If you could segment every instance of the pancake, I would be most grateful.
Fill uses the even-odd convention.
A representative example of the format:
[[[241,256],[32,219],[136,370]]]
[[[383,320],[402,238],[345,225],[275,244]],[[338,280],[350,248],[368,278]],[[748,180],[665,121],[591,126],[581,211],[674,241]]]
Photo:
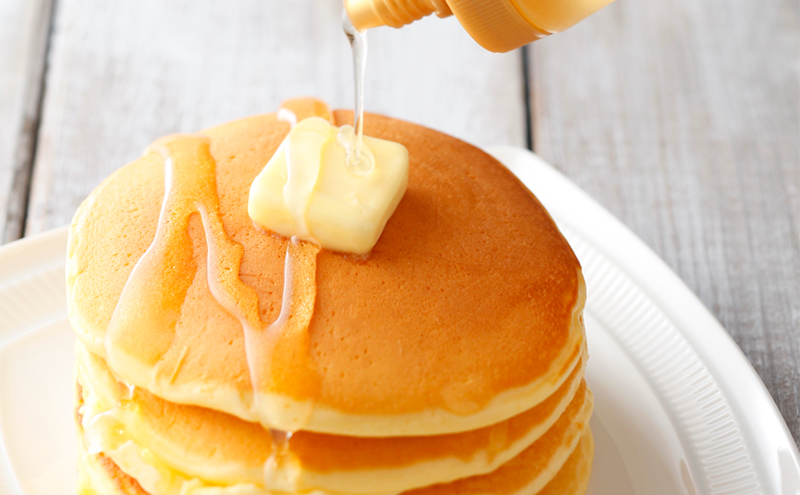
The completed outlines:
[[[102,454],[89,455],[83,446],[79,446],[78,459],[78,467],[79,475],[76,495],[149,495],[136,480],[124,474],[114,462]]]
[[[490,493],[498,495],[585,495],[591,471],[594,445],[591,431],[587,429],[576,448],[556,475],[542,490],[537,493],[531,490],[531,484],[525,486],[523,481],[514,485],[524,485],[520,489],[513,491],[487,491],[463,492],[462,495],[486,495]],[[80,454],[80,459],[92,476],[81,479],[81,486],[78,491],[78,495],[151,495],[144,491],[135,481],[120,470],[118,466],[103,456],[88,456],[83,449]]]
[[[579,263],[544,208],[512,174],[486,153],[455,138],[406,122],[375,115],[365,118],[365,134],[405,144],[409,154],[408,190],[368,258],[361,260],[258,232],[247,215],[248,187],[290,129],[272,113],[232,122],[183,140],[179,157],[194,168],[165,177],[165,158],[154,149],[109,177],[82,203],[70,229],[67,276],[70,319],[82,344],[106,360],[114,375],[169,402],[211,408],[269,428],[365,437],[425,436],[465,432],[497,424],[531,409],[557,391],[580,361],[585,338],[581,319],[585,290]],[[188,190],[183,205],[196,201],[182,218],[165,198],[165,178]],[[291,307],[292,332],[283,340],[262,330],[279,317],[282,306]],[[300,296],[283,305],[285,266],[290,255],[299,262],[292,276]],[[236,312],[237,304],[249,304],[246,318],[256,330],[248,331]],[[352,121],[352,113],[336,111],[331,118],[338,124]],[[266,366],[268,380],[256,379],[259,365]],[[158,256],[150,246],[170,246]],[[131,277],[135,268],[151,277]],[[158,244],[168,233],[171,244]]]
[[[586,398],[586,387],[582,380],[583,366],[577,367],[557,391],[536,407],[501,423],[470,432],[429,437],[364,438],[335,436],[301,431],[293,435],[272,475],[265,479],[264,466],[276,451],[270,432],[257,425],[220,412],[202,408],[169,403],[141,389],[130,390],[116,380],[100,358],[88,352],[82,344],[77,343],[78,379],[83,391],[83,427],[96,451],[112,452],[127,439],[145,448],[169,470],[200,478],[205,482],[228,485],[248,483],[286,492],[300,492],[312,489],[351,493],[391,493],[491,472],[518,454],[546,433],[569,407],[578,408]]]
[[[591,430],[587,428],[578,445],[554,478],[536,495],[585,495],[588,486],[592,469],[594,452],[594,441]],[[516,495],[528,495],[534,492],[516,491]]]
[[[531,469],[536,470],[535,461],[523,454],[507,465],[488,475],[463,480],[450,484],[406,493],[406,495],[542,495],[584,495],[587,489],[593,463],[594,443],[591,431],[587,426],[585,430],[577,440],[577,444],[552,478],[550,478],[542,489],[543,477],[531,477]]]
[[[530,495],[538,494],[559,495],[584,492],[588,483],[593,457],[593,441],[588,425],[591,406],[590,400],[588,411],[567,427],[561,438],[553,435],[562,426],[557,423],[551,431],[519,455],[490,474],[462,479],[449,484],[432,486],[404,493],[411,495]]]
[[[587,391],[587,400],[580,405],[574,400],[565,412],[551,428],[531,446],[493,472],[403,493],[410,495],[474,495],[491,493],[495,495],[514,494],[555,494],[584,493],[591,467],[592,448],[588,422],[592,409],[592,394]],[[121,493],[136,495],[167,495],[182,493],[194,493],[206,495],[266,495],[288,493],[260,488],[251,484],[241,484],[225,486],[207,484],[196,478],[186,478],[179,472],[166,473],[148,450],[137,446],[129,441],[117,451],[107,454],[86,453],[87,442],[82,427],[82,413],[76,414],[81,442],[80,464],[81,475],[79,492],[100,495]],[[295,494],[340,495],[347,493],[320,490],[290,492]],[[82,409],[82,388],[78,386],[78,412]]]

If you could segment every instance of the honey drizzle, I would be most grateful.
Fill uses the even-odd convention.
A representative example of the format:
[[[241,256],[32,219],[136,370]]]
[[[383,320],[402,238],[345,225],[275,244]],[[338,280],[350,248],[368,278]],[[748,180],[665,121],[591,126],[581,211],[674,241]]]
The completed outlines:
[[[282,417],[280,422],[288,431],[296,431],[302,427],[310,415],[314,399],[319,393],[320,377],[310,357],[310,336],[307,330],[313,313],[316,296],[316,257],[320,248],[310,242],[288,241],[285,260],[283,300],[279,317],[271,324],[259,331],[245,328],[245,344],[251,379],[254,390],[276,393],[290,389],[293,399],[305,399],[303,410],[290,412],[289,417]],[[267,427],[277,424],[273,415],[282,413],[260,403],[258,393],[254,399],[261,423]]]
[[[356,175],[368,175],[374,168],[374,162],[368,156],[362,155],[364,111],[364,85],[368,45],[366,33],[356,29],[351,22],[346,9],[343,9],[342,20],[343,30],[350,44],[353,57],[354,81],[354,95],[355,99],[353,128],[343,127],[338,139],[344,147],[347,154],[345,163],[347,170]]]
[[[287,242],[283,299],[281,313],[276,321],[268,325],[260,319],[258,294],[238,278],[244,248],[228,236],[223,226],[216,183],[216,163],[210,152],[210,139],[197,135],[174,135],[156,141],[146,153],[158,152],[164,157],[165,193],[154,240],[134,268],[123,290],[106,334],[105,345],[110,365],[119,362],[131,363],[130,354],[146,359],[148,364],[155,365],[170,348],[187,293],[197,271],[189,230],[191,215],[200,214],[207,246],[207,280],[211,294],[226,311],[240,321],[244,331],[245,347],[254,396],[254,407],[262,424],[267,428],[276,425],[274,411],[261,401],[265,394],[290,395],[294,399],[305,399],[307,409],[289,419],[289,429],[298,429],[309,416],[320,387],[320,379],[310,355],[310,338],[307,331],[313,312],[316,293],[316,258],[319,248],[307,242]]]

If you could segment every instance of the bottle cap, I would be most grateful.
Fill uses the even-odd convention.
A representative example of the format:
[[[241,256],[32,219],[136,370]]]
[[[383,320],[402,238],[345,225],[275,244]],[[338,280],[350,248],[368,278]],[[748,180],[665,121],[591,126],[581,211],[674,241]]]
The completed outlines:
[[[448,0],[449,5],[454,14],[467,32],[482,46],[491,52],[506,52],[551,34],[535,26],[522,12],[517,6],[518,2],[511,0]]]

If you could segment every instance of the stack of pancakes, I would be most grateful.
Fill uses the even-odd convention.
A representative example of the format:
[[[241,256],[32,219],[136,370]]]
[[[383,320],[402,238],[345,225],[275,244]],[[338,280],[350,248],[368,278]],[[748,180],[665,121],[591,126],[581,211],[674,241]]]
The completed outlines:
[[[579,263],[544,208],[501,164],[480,150],[451,137],[409,123],[370,114],[365,121],[365,134],[405,144],[409,152],[409,180],[406,194],[368,257],[358,258],[260,232],[247,215],[248,187],[290,130],[289,124],[270,114],[237,121],[157,146],[104,181],[81,206],[70,229],[67,276],[71,322],[78,336],[76,420],[81,441],[78,494],[190,495],[334,494],[583,494],[591,471],[593,444],[588,425],[593,399],[583,379],[586,351],[582,314],[585,290]],[[337,124],[353,121],[351,112],[331,112],[315,102],[294,102],[295,118],[324,114]]]

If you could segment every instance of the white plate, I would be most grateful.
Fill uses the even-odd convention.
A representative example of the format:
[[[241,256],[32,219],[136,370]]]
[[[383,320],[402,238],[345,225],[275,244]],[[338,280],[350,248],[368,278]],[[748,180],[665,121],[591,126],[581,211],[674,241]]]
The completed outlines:
[[[800,456],[782,418],[761,381],[726,332],[671,270],[625,227],[578,188],[531,153],[517,148],[504,147],[489,149],[535,193],[552,214],[582,262],[588,288],[586,318],[590,355],[586,377],[597,398],[592,424],[596,440],[595,466],[590,484],[589,495],[728,494],[800,494]],[[63,272],[67,229],[60,229],[0,248],[0,428],[3,450],[0,459],[0,495],[65,495],[74,493],[75,438],[72,425],[73,337],[67,321]]]

